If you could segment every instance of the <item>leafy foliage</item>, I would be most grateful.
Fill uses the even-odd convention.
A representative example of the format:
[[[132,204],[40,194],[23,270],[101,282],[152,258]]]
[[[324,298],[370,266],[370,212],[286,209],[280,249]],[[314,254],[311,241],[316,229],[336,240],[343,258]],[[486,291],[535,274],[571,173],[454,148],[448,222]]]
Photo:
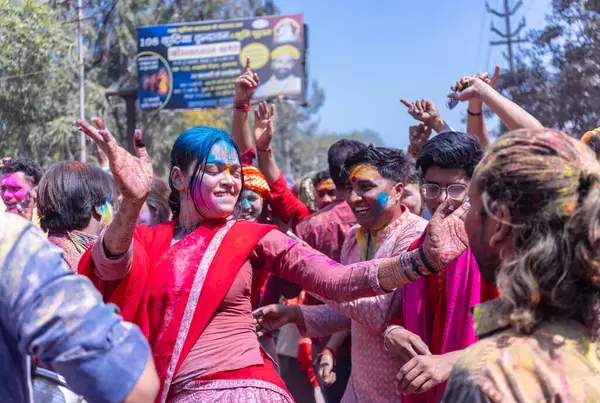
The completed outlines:
[[[517,103],[529,111],[546,126],[562,130],[576,137],[580,137],[587,131],[600,126],[600,1],[596,0],[581,1],[577,0],[553,0],[552,5],[552,13],[546,17],[547,24],[544,29],[530,32],[532,46],[520,55],[516,72],[504,74],[498,86]]]
[[[73,158],[75,145],[77,140],[72,123],[74,115],[73,111],[77,111],[77,66],[73,59],[74,30],[67,24],[62,23],[56,12],[46,4],[32,0],[15,1],[7,0],[0,0],[0,81],[2,88],[0,95],[0,154],[5,155],[30,155],[44,162],[62,157]],[[101,95],[102,91],[92,81],[87,85],[88,103],[91,109],[101,109],[103,102]]]

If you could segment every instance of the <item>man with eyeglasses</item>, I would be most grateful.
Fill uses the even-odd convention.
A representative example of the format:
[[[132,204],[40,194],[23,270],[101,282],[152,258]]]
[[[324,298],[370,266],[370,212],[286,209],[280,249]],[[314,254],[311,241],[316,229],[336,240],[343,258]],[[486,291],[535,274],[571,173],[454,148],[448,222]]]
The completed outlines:
[[[403,363],[397,376],[398,388],[405,396],[403,402],[437,402],[441,397],[452,367],[463,349],[476,342],[470,307],[497,296],[495,288],[482,280],[471,250],[467,249],[457,260],[435,275],[420,279],[403,287],[402,312],[384,332],[384,346]],[[432,215],[447,198],[453,200],[456,205],[466,202],[468,188],[475,168],[483,156],[483,150],[477,138],[469,134],[451,131],[442,133],[425,142],[416,161],[422,176],[421,192]],[[424,235],[409,248],[414,250],[423,243]],[[429,350],[424,352],[422,348],[423,341]]]

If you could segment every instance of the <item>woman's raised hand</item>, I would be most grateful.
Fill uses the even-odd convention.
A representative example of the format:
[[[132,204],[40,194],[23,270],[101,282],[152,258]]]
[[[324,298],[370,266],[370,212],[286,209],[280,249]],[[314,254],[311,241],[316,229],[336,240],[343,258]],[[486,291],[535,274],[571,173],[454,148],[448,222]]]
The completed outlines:
[[[256,148],[260,151],[267,150],[270,146],[274,133],[276,114],[276,108],[274,104],[268,105],[266,101],[264,101],[259,104],[257,109],[254,110],[255,118],[255,123],[253,132]]]
[[[134,143],[137,157],[133,156],[123,148],[119,146],[112,134],[105,127],[104,122],[99,118],[95,117],[91,119],[93,126],[84,120],[76,120],[75,123],[79,130],[89,136],[106,155],[108,159],[110,168],[116,184],[124,199],[133,202],[144,202],[151,190],[153,174],[153,168],[144,143],[141,130],[137,129],[134,135]]]

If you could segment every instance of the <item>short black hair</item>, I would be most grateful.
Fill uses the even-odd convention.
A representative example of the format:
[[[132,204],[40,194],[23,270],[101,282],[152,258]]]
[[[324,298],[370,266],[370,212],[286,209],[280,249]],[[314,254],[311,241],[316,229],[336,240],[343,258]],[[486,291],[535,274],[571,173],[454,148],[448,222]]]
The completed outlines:
[[[383,147],[376,147],[370,145],[346,159],[344,166],[345,177],[349,177],[350,169],[354,166],[361,164],[366,164],[374,167],[383,178],[397,182],[405,183],[407,176],[409,164],[406,154],[401,150],[393,148]]]
[[[435,166],[445,169],[464,169],[468,178],[472,178],[474,171],[476,167],[483,157],[484,152],[483,148],[477,138],[470,134],[462,132],[444,132],[430,139],[423,145],[420,153],[417,159],[417,166],[424,177],[429,168]]]
[[[23,172],[26,177],[32,182],[34,186],[38,185],[43,175],[43,170],[39,163],[33,159],[25,158],[15,158],[17,159],[12,159],[5,162],[3,168],[3,175],[20,172]]]
[[[408,155],[406,155],[407,162],[407,166],[406,183],[409,184],[414,184],[419,185],[421,180],[421,176],[419,170],[418,170],[416,165],[416,161],[412,156]]]
[[[331,179],[330,171],[326,170],[322,170],[324,171],[320,171],[314,175],[313,179],[312,177],[313,184],[315,187],[321,182],[325,180]]]
[[[98,207],[108,201],[113,205],[117,197],[117,190],[113,178],[101,168],[80,162],[63,161],[56,164],[49,169],[40,182],[37,193],[37,204],[41,227],[44,231],[53,230],[62,231],[81,230],[88,226],[91,219],[94,207]]]
[[[329,172],[336,187],[341,189],[345,187],[348,178],[344,173],[344,163],[348,157],[366,148],[365,144],[355,140],[341,139],[343,140],[338,141],[331,146],[328,151],[328,162]]]

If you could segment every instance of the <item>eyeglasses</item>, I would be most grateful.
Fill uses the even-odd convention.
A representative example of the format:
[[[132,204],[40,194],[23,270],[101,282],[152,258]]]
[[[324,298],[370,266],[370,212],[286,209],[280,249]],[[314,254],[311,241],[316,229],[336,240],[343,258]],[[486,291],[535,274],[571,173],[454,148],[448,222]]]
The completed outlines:
[[[462,184],[454,184],[450,185],[446,188],[442,188],[436,184],[423,184],[421,187],[421,191],[423,195],[426,199],[437,199],[440,195],[442,191],[445,191],[450,199],[458,201],[461,201],[465,199],[467,190],[467,186]]]

